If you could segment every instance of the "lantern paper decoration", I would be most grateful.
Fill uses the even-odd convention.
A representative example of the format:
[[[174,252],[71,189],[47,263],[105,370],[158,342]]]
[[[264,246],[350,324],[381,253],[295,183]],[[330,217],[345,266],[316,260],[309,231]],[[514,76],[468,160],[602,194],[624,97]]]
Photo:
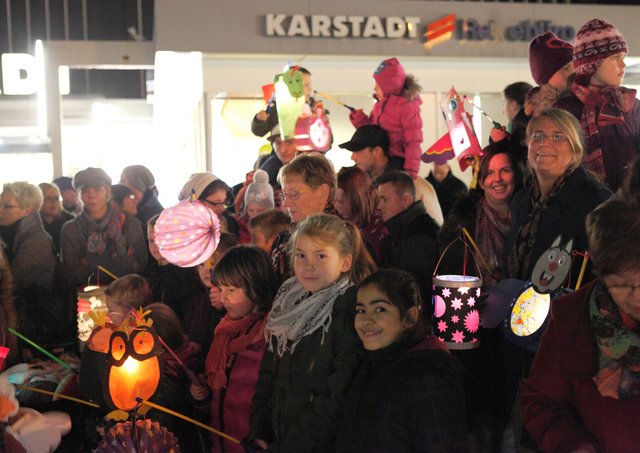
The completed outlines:
[[[531,280],[517,296],[513,303],[509,317],[505,321],[506,337],[511,341],[532,352],[536,351],[542,335],[546,329],[550,315],[550,305],[553,298],[563,294],[561,286],[567,277],[571,267],[571,250],[573,241],[569,240],[565,245],[561,247],[561,238],[557,237],[552,244],[537,260],[533,270]]]
[[[129,421],[122,423],[118,423],[106,431],[103,439],[98,446],[94,453],[111,453],[115,452],[130,453],[142,452],[149,453],[180,453],[180,449],[177,438],[169,431],[156,422],[146,419],[146,420],[135,420],[135,435],[133,431],[133,423]]]
[[[180,267],[193,267],[205,261],[212,255],[218,244],[220,236],[220,222],[215,213],[199,201],[187,199],[182,201],[176,206],[165,209],[160,215],[154,228],[155,236],[155,241],[161,255],[171,263]]]
[[[95,327],[95,322],[88,313],[92,311],[97,312],[104,311],[105,315],[108,310],[104,295],[105,287],[91,286],[86,286],[83,290],[78,292],[77,303],[77,320],[78,336],[81,351]]]
[[[113,408],[128,411],[135,409],[139,404],[138,399],[146,400],[152,397],[158,386],[160,378],[160,367],[161,363],[158,357],[163,351],[155,332],[150,326],[140,325],[129,331],[116,331],[111,334],[107,362],[107,378],[105,382],[105,399]]]
[[[482,278],[474,276],[450,275],[439,275],[433,277],[433,298],[434,334],[451,349],[472,349],[479,346],[478,331],[480,323],[479,300],[481,294]]]
[[[482,154],[480,145],[471,120],[471,116],[465,111],[463,103],[454,87],[451,88],[447,96],[441,104],[441,110],[444,116],[449,131],[444,135],[422,155],[421,159],[426,163],[434,162],[438,164],[443,164],[447,161],[456,157],[458,161],[461,171],[465,171],[468,166],[468,159]]]
[[[276,103],[278,117],[278,121],[282,137],[285,139],[290,139],[295,138],[295,130],[296,124],[304,109],[305,103],[305,99],[302,79],[303,75],[298,66],[294,66],[284,73],[276,75],[274,79]]]
[[[315,151],[326,152],[331,148],[332,140],[332,135],[330,126],[321,102],[317,102],[312,115],[308,116],[303,115],[296,121],[295,131],[296,147],[298,151]]]
[[[546,251],[540,256],[535,265],[532,274],[531,280],[533,285],[538,293],[547,294],[559,289],[567,277],[571,267],[571,252],[573,241],[571,240],[563,247],[560,246],[561,239],[559,235],[552,244],[551,248]]]

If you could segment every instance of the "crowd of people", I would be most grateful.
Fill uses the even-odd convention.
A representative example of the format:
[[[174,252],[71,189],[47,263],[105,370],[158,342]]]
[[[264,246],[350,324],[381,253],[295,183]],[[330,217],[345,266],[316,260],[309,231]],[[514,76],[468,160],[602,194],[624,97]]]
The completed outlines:
[[[626,41],[614,25],[595,18],[579,29],[574,46],[547,31],[530,43],[530,67],[536,88],[519,81],[504,90],[509,127],[496,127],[475,166],[473,190],[452,175],[450,164],[437,165],[426,179],[419,175],[421,132],[419,85],[395,57],[382,62],[373,74],[376,103],[370,115],[354,109],[350,118],[356,129],[350,140],[338,146],[350,153],[355,166],[336,170],[322,152],[298,152],[295,138],[282,136],[275,104],[256,114],[250,129],[258,136],[268,135],[274,152],[257,162],[244,183],[231,187],[211,173],[195,173],[186,181],[177,199],[198,201],[218,217],[221,231],[217,248],[193,269],[171,264],[158,250],[155,227],[163,210],[153,174],[141,164],[124,168],[117,185],[101,168],[90,168],[39,186],[20,181],[4,184],[0,198],[0,312],[4,343],[12,349],[7,364],[43,359],[5,330],[10,326],[50,349],[79,353],[74,333],[76,292],[91,282],[103,287],[111,322],[120,323],[140,307],[150,309],[157,332],[172,350],[161,354],[166,368],[154,401],[192,415],[239,440],[241,445],[220,436],[195,436],[186,424],[151,410],[146,416],[162,421],[179,438],[183,451],[385,451],[515,451],[520,444],[534,451],[634,451],[640,440],[634,421],[640,414],[640,249],[640,107],[635,91],[622,86]],[[447,347],[434,323],[433,274],[475,274],[467,262],[470,248],[465,233],[480,259],[477,273],[484,281],[478,302],[504,279],[530,280],[536,262],[558,240],[592,259],[586,269],[574,258],[565,286],[570,293],[552,301],[550,321],[537,351],[508,341],[502,327],[479,327],[474,348]],[[105,361],[98,353],[83,350],[76,394],[109,409],[101,390]],[[310,71],[300,67],[306,103],[313,106]],[[77,439],[75,448],[96,447]]]

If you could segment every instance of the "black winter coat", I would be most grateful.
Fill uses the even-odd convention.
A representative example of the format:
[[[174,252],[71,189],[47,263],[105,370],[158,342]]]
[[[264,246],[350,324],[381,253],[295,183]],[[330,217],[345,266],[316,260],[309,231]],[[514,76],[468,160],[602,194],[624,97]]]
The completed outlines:
[[[336,434],[346,391],[351,384],[360,364],[362,356],[362,346],[354,328],[355,306],[357,288],[353,286],[335,300],[329,330],[323,337],[322,328],[303,338],[292,353],[286,352],[279,358],[274,345],[274,351],[267,350],[262,361],[250,419],[250,439],[262,439],[269,444],[268,452],[304,452],[333,451]]]
[[[403,452],[468,452],[462,369],[459,363],[435,337],[411,338],[407,338],[380,350],[367,352],[367,360],[357,376],[348,394],[343,422],[338,437],[337,451],[342,453]]]
[[[426,212],[424,205],[421,201],[416,201],[409,208],[385,222],[390,233],[382,244],[380,268],[399,268],[412,274],[419,285],[423,302],[430,304],[431,299],[432,277],[438,258],[438,249],[437,236],[439,227],[435,222]]]
[[[549,205],[541,220],[529,267],[526,272],[527,277],[530,277],[537,260],[551,245],[556,238],[561,234],[561,245],[565,244],[568,240],[573,239],[573,250],[582,251],[588,250],[588,242],[585,227],[586,216],[596,207],[610,197],[612,193],[605,185],[589,175],[582,167],[578,167],[567,179],[564,186]],[[515,194],[511,201],[511,228],[506,240],[503,255],[503,267],[508,277],[518,278],[509,268],[508,258],[514,246],[517,233],[521,225],[527,222],[532,206],[532,187],[527,187]],[[575,288],[575,283],[578,277],[582,260],[574,259],[571,272],[571,286]]]

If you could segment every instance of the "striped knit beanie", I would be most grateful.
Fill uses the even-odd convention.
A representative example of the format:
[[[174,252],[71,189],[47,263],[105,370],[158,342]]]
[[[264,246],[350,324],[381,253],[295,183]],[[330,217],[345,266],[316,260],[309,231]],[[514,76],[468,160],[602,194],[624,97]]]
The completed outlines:
[[[592,19],[583,26],[577,33],[575,46],[573,56],[574,67],[578,77],[586,84],[595,73],[604,59],[621,52],[627,52],[627,44],[623,36],[615,26],[606,20],[598,19]]]

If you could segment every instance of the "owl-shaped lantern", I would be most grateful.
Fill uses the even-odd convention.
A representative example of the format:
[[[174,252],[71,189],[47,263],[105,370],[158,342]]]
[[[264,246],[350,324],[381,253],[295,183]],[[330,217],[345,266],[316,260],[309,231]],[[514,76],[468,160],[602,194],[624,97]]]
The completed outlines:
[[[104,383],[106,400],[112,407],[126,411],[134,410],[139,404],[138,399],[147,400],[153,396],[158,386],[161,373],[161,362],[158,357],[163,351],[155,331],[149,326],[139,326],[130,331],[116,331],[110,336],[107,363],[107,378]]]
[[[139,404],[139,400],[147,400],[152,397],[158,386],[160,379],[162,362],[158,356],[164,352],[160,340],[152,326],[152,321],[143,319],[149,312],[140,311],[136,312],[132,311],[129,317],[118,327],[106,321],[106,317],[95,317],[98,325],[91,334],[88,343],[89,350],[107,355],[99,361],[104,364],[104,377],[102,381],[102,391],[105,401],[111,408],[126,411],[133,411]]]

